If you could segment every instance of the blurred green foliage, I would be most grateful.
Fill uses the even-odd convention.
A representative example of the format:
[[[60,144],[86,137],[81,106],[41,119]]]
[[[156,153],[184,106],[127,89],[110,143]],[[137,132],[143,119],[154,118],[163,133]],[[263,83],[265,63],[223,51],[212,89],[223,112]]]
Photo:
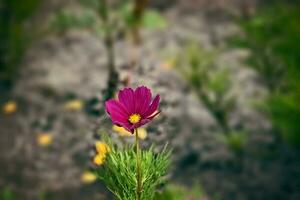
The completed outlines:
[[[1,190],[0,191],[0,199],[3,200],[14,200],[15,198],[15,196],[13,192],[10,187],[5,187]]]
[[[300,118],[300,42],[300,28],[299,24],[300,16],[300,2],[290,3],[278,0],[276,5],[271,6],[261,9],[258,14],[249,20],[242,20],[241,25],[245,33],[245,37],[232,39],[233,44],[244,47],[250,48],[252,55],[248,61],[262,76],[271,93],[266,105],[268,111],[275,126],[279,129],[282,134],[283,139],[290,144],[300,147],[300,125],[298,122]]]
[[[198,200],[203,199],[207,199],[209,198],[205,198],[205,194],[200,185],[198,184],[193,185],[191,188],[188,188],[178,185],[171,184],[171,185],[166,186],[162,192],[157,193],[154,199],[155,200],[188,200],[196,199]]]
[[[142,26],[147,29],[161,29],[166,28],[167,24],[166,20],[165,19],[158,11],[152,10],[148,10],[147,12],[146,10],[144,17],[143,16]]]
[[[146,29],[153,29],[151,30],[161,29],[165,28],[167,25],[167,23],[164,17],[157,11],[153,9],[147,9],[143,15],[143,20],[142,18],[141,26]],[[133,26],[134,22],[133,15],[132,16],[133,7],[133,3],[132,1],[128,1],[121,6],[120,7],[117,11],[117,12],[119,15],[124,26],[128,28],[129,27]]]
[[[209,199],[206,195],[202,188],[200,184],[195,184],[190,187],[190,188],[180,185],[172,184],[168,184],[159,192],[155,192],[154,200],[204,200]],[[0,192],[0,200],[10,200],[23,199],[21,198],[17,198],[16,193],[15,193],[8,187],[4,187]],[[56,198],[52,195],[49,196],[46,192],[42,192],[39,197],[38,200],[43,200],[53,199]]]
[[[241,155],[243,152],[245,148],[244,148],[248,139],[248,134],[245,132],[241,132],[233,131],[226,135],[218,135],[217,139],[221,142],[225,144],[229,149],[237,155]]]
[[[41,0],[27,0],[26,3],[21,3],[17,0],[0,0],[0,45],[0,80],[9,82],[15,77],[19,63],[20,63],[25,50],[28,44],[28,41],[30,41],[32,32],[28,32],[25,26],[28,21],[38,6]]]
[[[102,1],[96,0],[79,0],[80,4],[85,7],[91,9],[99,8],[98,9],[98,10],[102,16],[102,17],[106,15],[106,12],[110,12],[111,17],[113,22],[114,22],[114,32],[124,32],[128,29],[133,26],[134,22],[133,15],[133,9],[134,5],[132,4],[135,3],[131,0],[124,1],[120,3],[119,2],[114,4],[109,10],[105,9],[102,9],[105,7],[101,6],[100,7]],[[154,30],[165,28],[167,25],[167,23],[164,17],[157,11],[153,9],[148,8],[143,15],[142,23],[141,24],[142,28],[144,28]],[[103,26],[98,26],[101,28]],[[103,32],[103,29],[102,31],[99,32]]]
[[[90,29],[94,28],[97,21],[97,17],[95,13],[90,10],[86,10],[80,13],[76,13],[70,10],[62,10],[57,13],[52,21],[50,26],[56,31],[60,33],[63,33],[71,29]]]
[[[202,48],[195,42],[190,42],[184,49],[177,57],[175,64],[179,70],[183,75],[195,92],[199,99],[205,106],[214,118],[222,130],[223,134],[228,134],[230,132],[230,128],[228,124],[228,115],[234,106],[234,102],[232,97],[227,94],[231,86],[229,71],[225,68],[219,69],[214,62],[216,56],[216,52],[207,51]]]
[[[200,100],[215,120],[222,131],[222,135],[217,135],[217,139],[228,147],[228,149],[237,155],[241,155],[243,151],[248,138],[247,131],[242,129],[236,130],[236,128],[229,125],[229,115],[232,111],[236,103],[233,96],[229,92],[231,87],[230,74],[228,69],[226,66],[218,67],[214,61],[217,55],[217,51],[209,51],[202,48],[195,42],[189,42],[181,53],[175,58],[175,64],[181,73],[185,78]]]
[[[299,88],[289,88],[289,92],[285,93],[279,93],[273,94],[268,102],[269,103],[268,110],[271,116],[274,123],[281,131],[283,139],[290,144],[294,146],[300,147],[300,126],[299,122],[300,116],[300,104],[299,106],[300,98],[300,92]]]

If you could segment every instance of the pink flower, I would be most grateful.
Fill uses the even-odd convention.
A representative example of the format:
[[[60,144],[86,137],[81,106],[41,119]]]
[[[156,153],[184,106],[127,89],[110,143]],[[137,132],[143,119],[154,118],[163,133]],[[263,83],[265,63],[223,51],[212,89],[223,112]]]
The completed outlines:
[[[140,86],[134,90],[131,88],[125,88],[119,91],[118,96],[118,100],[111,99],[105,102],[106,111],[110,116],[112,120],[115,125],[123,127],[132,133],[137,128],[149,122],[159,113],[158,108],[160,99],[160,95],[156,95],[152,101],[152,95],[150,89],[144,86]]]

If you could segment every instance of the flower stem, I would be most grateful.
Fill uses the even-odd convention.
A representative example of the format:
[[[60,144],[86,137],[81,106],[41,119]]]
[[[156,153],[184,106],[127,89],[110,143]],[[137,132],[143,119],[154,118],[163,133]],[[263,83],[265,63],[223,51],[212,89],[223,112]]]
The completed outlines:
[[[141,198],[142,187],[141,172],[141,163],[140,158],[141,160],[140,156],[141,154],[140,150],[138,134],[138,130],[136,129],[135,128],[136,135],[135,139],[136,153],[136,166],[137,172],[136,177],[137,181],[136,194],[136,200],[140,200]]]

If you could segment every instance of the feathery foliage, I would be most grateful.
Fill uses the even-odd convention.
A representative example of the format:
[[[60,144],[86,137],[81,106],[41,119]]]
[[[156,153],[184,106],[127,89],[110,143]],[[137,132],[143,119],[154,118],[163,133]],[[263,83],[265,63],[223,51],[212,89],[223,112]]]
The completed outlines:
[[[196,184],[191,187],[187,188],[183,186],[179,185],[171,184],[172,185],[168,185],[162,192],[156,194],[154,199],[157,200],[184,200],[191,199],[189,200],[196,199],[205,199],[205,193],[202,188],[199,184]]]
[[[0,53],[0,78],[2,81],[11,82],[15,77],[18,71],[18,67],[22,59],[26,49],[29,44],[28,41],[32,40],[32,36],[34,32],[31,31],[29,35],[27,26],[25,26],[34,14],[36,10],[40,3],[40,0],[27,0],[26,3],[21,3],[17,0],[1,0],[0,3]]]
[[[270,95],[265,104],[266,109],[275,126],[281,134],[282,138],[289,144],[300,147],[300,126],[298,122],[300,115],[300,109],[299,105],[300,97],[299,93],[300,89],[300,48],[299,44],[300,40],[300,30],[299,25],[300,9],[300,5],[299,1],[291,2],[278,1],[278,4],[266,8],[262,8],[258,14],[249,20],[242,20],[241,25],[245,33],[245,37],[241,38],[237,37],[230,40],[234,45],[249,48],[251,51],[251,55],[248,60],[249,64],[260,73],[265,84],[269,87]]]
[[[194,41],[186,45],[185,51],[180,54],[177,59],[176,64],[179,70],[183,75],[188,82],[188,83],[195,92],[199,99],[206,107],[211,114],[215,119],[225,135],[230,132],[227,118],[228,112],[232,109],[234,102],[232,97],[227,95],[230,88],[231,84],[229,77],[228,69],[218,69],[213,61],[217,53],[205,50],[199,46]]]
[[[136,178],[136,173],[137,169],[136,162],[136,155],[134,146],[129,146],[122,149],[113,145],[109,139],[105,139],[107,140],[111,150],[107,156],[103,167],[98,169],[97,173],[100,178],[106,185],[110,191],[114,194],[117,199],[122,200],[135,200],[136,196],[136,187],[137,183]],[[166,147],[159,153],[154,153],[154,148],[153,146],[146,150],[142,150],[141,155],[142,188],[142,192],[141,197],[142,200],[150,200],[154,198],[156,187],[164,181],[163,177],[166,173],[168,167],[170,163],[169,159],[170,155],[170,151]]]

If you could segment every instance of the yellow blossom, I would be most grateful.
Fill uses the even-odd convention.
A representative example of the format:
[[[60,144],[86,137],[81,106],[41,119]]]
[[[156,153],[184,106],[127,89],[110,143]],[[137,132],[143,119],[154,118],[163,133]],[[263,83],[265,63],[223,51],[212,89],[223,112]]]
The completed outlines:
[[[49,133],[39,133],[37,136],[37,142],[39,146],[46,147],[50,145],[51,143],[52,145],[53,139],[53,135]]]
[[[105,154],[110,152],[110,148],[109,147],[106,143],[99,141],[98,140],[95,144],[96,150],[98,154],[102,154],[105,155]]]
[[[172,60],[168,60],[164,61],[161,65],[161,67],[165,70],[169,70],[173,68],[174,66],[174,61]]]
[[[105,154],[96,154],[93,159],[93,163],[98,166],[102,165],[105,161],[105,156],[106,158]]]
[[[147,132],[145,128],[138,128],[138,137],[143,140],[146,139],[147,135]]]
[[[130,137],[135,136],[135,133],[133,134],[125,129],[125,128],[119,126],[113,125],[113,131],[117,132],[120,136],[125,137]],[[145,128],[138,128],[138,134],[139,138],[143,140],[146,139],[147,135],[147,132]]]
[[[85,184],[89,184],[95,182],[95,181],[97,178],[95,174],[89,171],[86,171],[82,173],[81,178],[81,182]]]
[[[64,109],[73,111],[80,110],[83,108],[83,102],[80,100],[73,100],[66,102],[64,105]]]
[[[4,114],[9,114],[13,113],[17,110],[17,106],[16,102],[12,101],[8,101],[8,102],[4,104],[3,109]]]
[[[124,128],[116,125],[112,125],[114,126],[112,127],[113,131],[117,132],[120,136],[132,136],[132,134]]]

